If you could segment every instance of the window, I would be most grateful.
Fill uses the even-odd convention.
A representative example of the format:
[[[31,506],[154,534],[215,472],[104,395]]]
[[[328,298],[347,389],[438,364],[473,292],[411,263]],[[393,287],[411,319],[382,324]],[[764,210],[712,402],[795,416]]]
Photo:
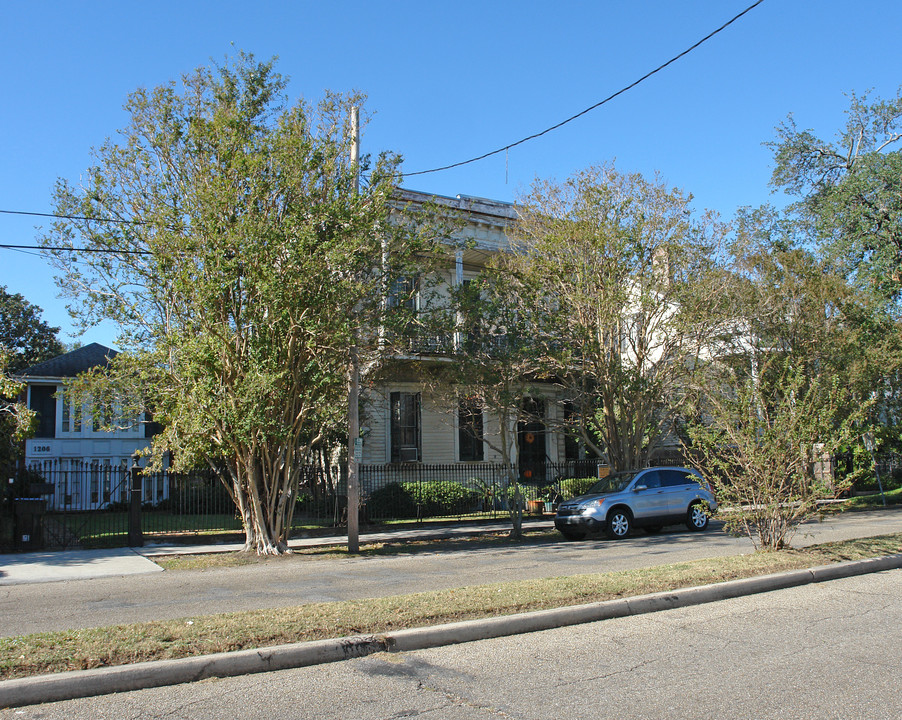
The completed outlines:
[[[55,395],[57,388],[51,385],[33,385],[30,390],[30,408],[38,414],[38,426],[35,433],[36,438],[56,438],[56,415],[57,403]]]
[[[60,399],[62,410],[62,432],[70,432],[71,415],[69,400],[65,393],[64,389],[61,386],[57,393]]]
[[[62,411],[62,417],[61,424],[63,432],[79,433],[81,430],[81,409],[75,407],[64,388],[60,387],[56,393],[60,399]]]
[[[644,485],[649,489],[656,489],[662,487],[662,482],[660,474],[658,471],[650,471],[642,476],[638,482],[639,485]]]
[[[482,404],[474,398],[460,399],[458,411],[458,451],[460,461],[484,461],[483,429],[483,415]]]
[[[420,407],[420,393],[392,392],[390,396],[390,406],[391,462],[418,462],[421,458]]]
[[[564,402],[564,425],[565,429],[564,442],[564,450],[565,460],[570,461],[575,461],[580,459],[580,441],[577,432],[577,424],[581,421],[574,403],[568,400]]]
[[[106,400],[98,404],[93,408],[93,421],[92,428],[94,432],[107,432],[109,428],[113,425],[114,417],[112,401]]]
[[[418,278],[411,276],[401,276],[393,281],[390,289],[387,303],[390,308],[404,308],[411,311],[417,310],[417,303],[419,288]]]
[[[463,279],[461,287],[461,295],[460,299],[461,309],[459,319],[461,327],[462,340],[466,343],[469,349],[477,349],[482,338],[482,334],[479,322],[479,293],[477,285],[470,279]]]
[[[662,476],[664,487],[672,487],[681,486],[698,483],[698,477],[685,471],[675,470],[663,470],[659,472]]]
[[[90,467],[90,483],[89,487],[90,491],[90,502],[96,505],[99,501],[100,477],[100,468],[97,460],[92,460]]]

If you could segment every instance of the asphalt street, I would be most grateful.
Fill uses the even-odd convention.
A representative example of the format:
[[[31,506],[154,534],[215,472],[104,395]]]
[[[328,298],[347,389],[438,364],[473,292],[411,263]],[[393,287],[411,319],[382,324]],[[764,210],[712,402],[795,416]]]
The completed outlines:
[[[748,539],[729,537],[713,523],[709,531],[698,534],[675,528],[653,537],[640,534],[622,541],[594,540],[576,543],[561,542],[535,547],[491,548],[334,560],[293,557],[258,565],[200,571],[181,570],[129,576],[71,580],[63,582],[0,586],[0,637],[37,632],[186,617],[223,612],[290,606],[314,602],[376,597],[518,579],[561,576],[645,567],[701,558],[752,552]],[[798,546],[821,542],[902,531],[902,508],[863,513],[851,513],[804,526],[793,542]]]
[[[902,570],[884,572],[654,613],[465,644],[396,654],[382,653],[355,660],[270,673],[206,681],[0,711],[0,719],[87,720],[221,719],[254,720],[261,718],[386,720],[409,717],[431,720],[510,718],[521,720],[557,718],[724,718],[877,720],[902,717],[902,695],[898,691],[902,637]]]

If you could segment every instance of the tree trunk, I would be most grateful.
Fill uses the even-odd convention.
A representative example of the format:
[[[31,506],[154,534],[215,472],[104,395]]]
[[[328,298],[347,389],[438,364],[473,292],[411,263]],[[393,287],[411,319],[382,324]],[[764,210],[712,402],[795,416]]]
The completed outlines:
[[[242,521],[245,537],[243,552],[253,552],[259,555],[278,555],[290,552],[287,544],[294,504],[290,484],[292,475],[287,467],[278,472],[270,472],[270,477],[265,477],[266,467],[256,458],[250,457],[230,468],[231,494]]]

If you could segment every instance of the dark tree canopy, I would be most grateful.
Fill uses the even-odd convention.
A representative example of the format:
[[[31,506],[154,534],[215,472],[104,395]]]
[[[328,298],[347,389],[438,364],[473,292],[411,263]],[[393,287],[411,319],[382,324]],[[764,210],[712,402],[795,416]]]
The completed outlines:
[[[870,101],[867,94],[860,97],[852,93],[845,126],[833,142],[819,138],[812,130],[800,130],[791,116],[777,129],[778,140],[770,144],[775,153],[775,164],[771,184],[800,199],[793,208],[813,239],[826,251],[826,255],[837,268],[858,283],[859,287],[890,300],[897,300],[902,292],[902,102],[902,94],[892,99]]]
[[[8,292],[6,286],[0,286],[0,345],[9,354],[8,373],[14,374],[32,365],[42,362],[65,352],[64,347],[57,337],[60,328],[51,326],[41,319],[42,309],[26,300],[21,294]]]

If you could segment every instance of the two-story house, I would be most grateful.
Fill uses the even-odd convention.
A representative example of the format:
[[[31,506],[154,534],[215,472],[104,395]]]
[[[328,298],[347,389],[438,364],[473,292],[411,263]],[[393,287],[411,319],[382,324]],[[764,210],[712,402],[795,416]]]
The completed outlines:
[[[366,389],[361,428],[363,439],[362,464],[396,466],[398,471],[413,472],[413,465],[446,468],[441,475],[454,474],[454,466],[469,466],[475,473],[481,465],[500,462],[499,442],[500,432],[497,414],[465,397],[449,400],[448,392],[436,393],[422,379],[423,368],[431,363],[454,362],[455,354],[466,352],[467,330],[465,324],[446,337],[423,336],[410,341],[409,354],[395,363],[396,371],[391,378]],[[448,263],[429,284],[429,298],[418,292],[414,278],[407,281],[400,295],[411,310],[426,311],[426,302],[440,303],[455,289],[477,278],[491,256],[508,251],[507,227],[517,218],[514,204],[467,196],[439,197],[408,190],[397,190],[398,203],[430,203],[462,218],[462,226],[449,241]],[[508,430],[523,480],[528,482],[574,473],[573,467],[580,459],[580,448],[559,429],[566,406],[554,384],[532,384],[531,397],[523,399],[530,409],[530,419]],[[383,478],[392,474],[389,467],[384,468]],[[406,373],[403,360],[410,360]]]
[[[112,502],[120,502],[126,500],[125,471],[130,464],[133,452],[149,446],[152,427],[143,417],[130,419],[96,417],[88,408],[77,407],[66,393],[67,384],[80,373],[108,365],[117,352],[96,342],[22,370],[16,377],[24,382],[27,406],[37,413],[38,423],[34,436],[25,442],[25,467],[40,474],[54,485],[53,493],[48,496],[48,507],[55,509],[98,509]],[[165,497],[167,490],[162,481],[159,488],[146,488],[146,501],[157,502]],[[106,429],[115,419],[116,430]]]

